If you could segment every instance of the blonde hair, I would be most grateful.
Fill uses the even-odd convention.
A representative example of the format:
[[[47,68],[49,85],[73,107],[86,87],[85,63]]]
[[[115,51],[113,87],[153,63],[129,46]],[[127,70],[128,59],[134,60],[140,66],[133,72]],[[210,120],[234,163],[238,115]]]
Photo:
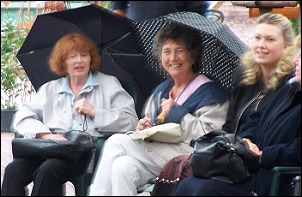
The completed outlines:
[[[49,58],[49,63],[51,71],[52,71],[59,76],[62,76],[67,75],[67,66],[65,62],[66,61],[68,52],[73,51],[71,50],[82,51],[88,51],[90,54],[91,58],[90,71],[94,72],[95,71],[100,67],[100,55],[96,45],[92,40],[85,35],[81,33],[72,33],[66,35],[57,41],[54,47],[53,48]]]
[[[293,30],[292,25],[289,19],[281,14],[266,13],[258,17],[257,24],[268,24],[280,27],[285,41],[288,45],[288,47],[284,49],[283,53],[280,59],[277,63],[271,74],[269,75],[267,80],[266,89],[275,89],[278,85],[279,81],[285,76],[291,73],[294,66],[292,62],[296,50],[293,46],[295,36]],[[242,56],[242,63],[245,68],[243,79],[241,83],[248,85],[254,85],[257,81],[261,80],[262,72],[258,63],[256,62],[252,51],[251,50],[247,52]]]

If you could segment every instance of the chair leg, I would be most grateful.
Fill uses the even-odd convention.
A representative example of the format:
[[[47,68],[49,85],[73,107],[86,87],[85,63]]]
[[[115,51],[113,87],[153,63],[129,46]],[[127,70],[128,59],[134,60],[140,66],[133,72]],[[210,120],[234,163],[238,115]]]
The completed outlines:
[[[25,196],[30,196],[29,193],[29,189],[27,185],[24,189],[25,189]]]
[[[93,172],[87,172],[80,175],[78,175],[74,177],[70,180],[74,186],[75,190],[75,196],[87,196],[88,194],[88,189],[91,183],[92,178],[93,176]],[[98,142],[97,149],[94,156],[91,156],[95,158],[91,160],[94,162],[94,166],[96,166],[99,158],[101,157],[101,151],[104,144],[106,140],[112,134],[105,134],[102,136],[98,137]],[[87,169],[89,166],[88,164]]]
[[[301,196],[301,174],[300,176],[296,176],[293,181],[294,181],[294,191],[293,196]]]
[[[67,189],[66,184],[65,182],[62,186],[62,196],[66,196],[66,191]]]

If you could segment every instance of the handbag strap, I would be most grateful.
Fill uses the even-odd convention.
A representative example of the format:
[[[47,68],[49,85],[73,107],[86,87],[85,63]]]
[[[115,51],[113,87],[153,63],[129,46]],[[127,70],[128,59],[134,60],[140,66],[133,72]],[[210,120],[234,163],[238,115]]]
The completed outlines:
[[[247,103],[245,105],[241,110],[239,114],[238,112],[235,118],[236,124],[235,123],[235,128],[234,132],[236,136],[236,134],[238,129],[239,121],[245,111],[252,102],[254,102],[254,100],[261,94],[261,92],[262,91],[258,92],[258,94]]]

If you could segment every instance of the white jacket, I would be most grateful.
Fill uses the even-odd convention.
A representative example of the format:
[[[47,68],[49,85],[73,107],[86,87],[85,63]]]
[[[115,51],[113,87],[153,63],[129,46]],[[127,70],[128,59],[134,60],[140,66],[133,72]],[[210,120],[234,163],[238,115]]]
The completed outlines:
[[[124,132],[135,129],[138,122],[134,101],[130,95],[125,91],[116,77],[104,74],[100,72],[93,73],[93,75],[97,82],[95,86],[89,86],[82,90],[79,95],[79,99],[86,97],[89,103],[95,107],[95,114],[94,118],[87,117],[87,132],[96,136],[102,131],[109,132]],[[41,132],[64,131],[68,131],[73,124],[73,102],[68,93],[59,91],[66,79],[64,77],[45,83],[39,90],[32,101],[24,104],[16,113],[14,121],[14,128],[20,133],[30,138]]]

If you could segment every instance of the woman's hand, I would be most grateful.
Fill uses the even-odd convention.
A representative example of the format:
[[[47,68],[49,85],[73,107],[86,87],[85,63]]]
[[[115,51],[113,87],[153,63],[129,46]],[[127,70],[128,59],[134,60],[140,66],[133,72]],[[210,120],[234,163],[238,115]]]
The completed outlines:
[[[172,98],[168,98],[170,99],[163,98],[161,102],[161,110],[162,112],[166,112],[168,114],[170,110],[173,106],[175,103],[174,99]]]
[[[259,157],[259,162],[261,162],[262,151],[260,151],[257,145],[252,142],[251,141],[251,140],[247,138],[243,138],[243,139],[246,143],[247,149],[252,155]]]
[[[36,138],[41,139],[47,139],[59,141],[68,141],[68,139],[67,139],[61,134],[45,133],[38,133],[36,136]]]
[[[164,122],[166,117],[170,110],[173,106],[175,103],[174,99],[171,98],[167,99],[163,98],[161,104],[161,113],[159,114],[157,118],[159,123],[163,123]]]
[[[75,111],[79,114],[86,114],[91,117],[94,117],[95,115],[95,110],[94,106],[89,103],[86,98],[83,98],[75,102]]]
[[[152,127],[152,121],[150,117],[145,116],[144,118],[140,119],[136,128],[136,131],[138,131]]]

